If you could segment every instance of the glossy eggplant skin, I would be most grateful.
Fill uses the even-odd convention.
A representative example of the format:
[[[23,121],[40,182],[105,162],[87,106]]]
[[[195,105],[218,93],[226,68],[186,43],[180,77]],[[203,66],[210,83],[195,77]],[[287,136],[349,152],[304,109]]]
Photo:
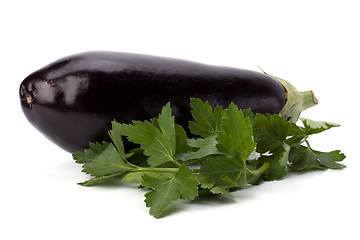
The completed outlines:
[[[189,102],[192,96],[209,102],[211,106],[221,105],[227,107],[232,101],[241,109],[251,108],[253,112],[262,113],[279,113],[286,103],[286,90],[277,80],[260,72],[228,67],[208,65],[184,60],[128,53],[96,51],[77,54],[60,59],[42,68],[25,78],[20,87],[20,98],[23,111],[29,121],[33,125],[48,138],[63,149],[72,153],[80,151],[88,147],[89,142],[108,140],[107,132],[111,126],[111,121],[115,119],[119,122],[129,123],[133,120],[147,120],[158,115],[165,104],[171,101],[171,106],[177,122],[187,128],[188,122],[191,118]]]

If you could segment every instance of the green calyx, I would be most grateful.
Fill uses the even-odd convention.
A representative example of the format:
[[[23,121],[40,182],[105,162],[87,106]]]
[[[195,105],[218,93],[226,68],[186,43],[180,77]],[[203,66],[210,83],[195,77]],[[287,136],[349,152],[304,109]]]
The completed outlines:
[[[260,68],[263,72],[265,74],[273,78],[274,78],[286,89],[287,93],[287,101],[283,108],[280,112],[279,115],[284,117],[286,118],[291,122],[297,122],[302,111],[303,111],[309,108],[318,104],[318,101],[314,94],[312,90],[302,92],[297,90],[295,87],[285,80],[281,78],[268,74]]]

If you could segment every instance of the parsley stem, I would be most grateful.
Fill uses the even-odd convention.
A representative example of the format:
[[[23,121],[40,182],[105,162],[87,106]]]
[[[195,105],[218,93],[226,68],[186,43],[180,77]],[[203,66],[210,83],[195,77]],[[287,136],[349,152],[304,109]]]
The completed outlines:
[[[177,161],[174,157],[171,157],[173,163],[179,167],[183,166],[182,165],[182,164]]]
[[[133,164],[130,162],[125,158],[124,161],[131,166],[135,168],[138,168],[138,166]]]
[[[299,141],[296,137],[295,140],[291,141],[293,138],[292,139],[291,137],[289,142],[286,142],[290,147],[294,147],[298,146],[307,141],[308,137],[309,137],[308,135],[304,135],[302,139],[300,140]]]
[[[162,168],[146,167],[139,167],[135,168],[129,171],[136,172],[142,172],[140,171],[149,172],[177,172],[178,170],[178,168]]]
[[[141,167],[135,166],[137,167],[129,170],[127,171],[136,172],[176,172],[180,169],[178,168],[164,168],[148,167]],[[200,169],[192,169],[192,172],[195,173],[199,173]]]
[[[259,179],[264,172],[270,167],[270,163],[269,162],[265,162],[262,166],[257,169],[252,171],[248,169],[247,170],[253,175],[249,178],[248,179],[248,183],[252,184],[258,182]]]
[[[270,164],[269,162],[265,162],[261,167],[251,172],[255,175],[263,174],[268,168],[269,168]]]

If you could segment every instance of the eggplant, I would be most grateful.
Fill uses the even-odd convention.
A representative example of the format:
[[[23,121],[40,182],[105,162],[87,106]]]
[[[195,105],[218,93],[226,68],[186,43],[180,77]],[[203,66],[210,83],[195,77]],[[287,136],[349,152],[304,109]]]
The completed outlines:
[[[191,118],[189,105],[191,97],[199,98],[210,103],[212,107],[219,105],[226,107],[233,101],[239,108],[245,109],[249,108],[256,113],[277,113],[293,121],[297,119],[301,111],[318,103],[312,91],[300,92],[287,82],[281,79],[259,72],[229,67],[208,65],[184,60],[139,54],[103,51],[93,51],[73,55],[59,59],[34,72],[24,79],[20,86],[20,99],[23,112],[31,124],[57,145],[67,151],[73,153],[84,150],[90,142],[100,141],[109,139],[107,133],[111,126],[111,121],[115,119],[122,123],[129,123],[133,120],[147,120],[158,115],[165,104],[171,101],[171,107],[177,123],[187,128],[188,122]]]

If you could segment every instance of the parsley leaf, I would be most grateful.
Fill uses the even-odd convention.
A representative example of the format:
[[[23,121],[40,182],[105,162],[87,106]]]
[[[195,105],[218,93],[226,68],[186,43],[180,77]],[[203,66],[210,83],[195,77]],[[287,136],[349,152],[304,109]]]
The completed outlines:
[[[215,154],[221,154],[223,153],[219,152],[216,146],[218,143],[216,140],[216,135],[214,135],[203,139],[204,138],[193,139],[189,139],[188,141],[188,145],[196,149],[197,147],[197,150],[192,151],[181,154],[176,157],[179,159],[185,161],[195,159],[200,159],[207,156]]]
[[[198,194],[198,182],[196,178],[192,176],[192,172],[190,168],[182,164],[177,172],[174,176],[168,179],[160,179],[147,175],[143,175],[143,185],[154,190],[145,194],[146,199],[145,200],[147,207],[150,207],[150,214],[156,218],[163,217],[167,209],[172,203],[181,198],[194,199]]]
[[[76,163],[83,164],[83,169],[82,171],[93,176],[97,177],[115,173],[119,171],[127,171],[133,168],[127,164],[112,143],[105,142],[101,143],[89,143],[90,148],[85,150],[86,151],[73,154],[74,159],[76,159]]]
[[[301,170],[322,169],[330,168],[333,169],[340,169],[346,166],[337,162],[344,160],[345,155],[338,150],[333,151],[329,152],[322,152],[314,150],[309,146],[305,147],[306,146],[299,146],[292,148],[289,156],[290,168],[297,171]]]
[[[208,102],[209,101],[203,102],[199,99],[195,98],[191,98],[190,103],[191,108],[192,108],[191,112],[192,116],[195,121],[189,121],[189,127],[190,131],[194,134],[205,138],[218,133],[221,128],[222,120],[224,112],[222,106],[215,106],[214,112]]]
[[[109,135],[119,154],[122,159],[126,159],[126,155],[125,153],[124,146],[123,142],[122,137],[119,133],[114,130],[114,126],[113,129],[109,131]],[[112,124],[113,125],[115,125],[117,123],[113,121]]]
[[[246,168],[245,164],[237,159],[226,156],[213,156],[207,159],[209,160],[204,161],[202,166],[200,169],[200,174],[211,180],[215,182],[215,184],[219,186],[224,186],[228,184],[226,180],[230,179],[234,187],[247,188],[247,183]]]
[[[183,127],[177,124],[175,124],[175,132],[176,150],[176,154],[179,154],[191,151],[192,149],[188,144],[188,137]]]
[[[144,151],[144,154],[148,157],[147,161],[151,167],[155,167],[168,162],[172,162],[179,166],[180,164],[176,161],[174,157],[176,150],[176,139],[174,118],[171,114],[170,104],[168,103],[163,109],[156,122],[158,124],[159,128],[153,123],[148,121],[140,122],[142,121],[133,121],[133,124],[123,124],[115,123],[113,126],[118,133],[127,137],[129,141],[139,144]]]
[[[302,134],[298,127],[293,123],[289,122],[284,118],[278,115],[274,115],[266,114],[267,115],[256,114],[256,122],[254,128],[254,137],[257,144],[256,151],[260,153],[264,153],[269,151],[272,152],[277,150],[277,148],[282,148],[285,141],[287,137],[296,132],[298,134]]]
[[[289,138],[289,143],[292,143],[293,147],[291,149],[289,157],[289,165],[292,169],[297,171],[301,170],[322,169],[330,168],[333,169],[340,169],[346,167],[342,164],[338,163],[338,162],[343,160],[346,156],[338,150],[329,152],[325,152],[317,151],[311,148],[308,139],[310,135],[317,134],[329,129],[333,127],[338,127],[339,124],[322,121],[316,121],[304,118],[300,118],[304,126],[299,128],[301,130],[301,134],[295,134],[292,139],[302,139],[299,144],[294,144],[293,140]],[[301,142],[305,142],[307,146],[300,145]]]
[[[172,112],[170,107],[170,103],[167,103],[163,108],[161,112],[158,117],[157,121],[159,125],[162,134],[165,140],[169,142],[168,147],[169,154],[174,155],[175,153],[176,142],[175,139],[175,118],[176,117],[172,116]]]
[[[216,185],[223,186],[221,185],[226,185],[226,180],[230,180],[236,187],[247,188],[247,179],[246,172],[247,170],[245,161],[251,154],[254,150],[256,145],[253,140],[252,131],[249,118],[245,118],[241,110],[239,110],[235,104],[231,103],[228,108],[226,117],[223,120],[223,126],[216,139],[219,143],[216,145],[220,152],[227,154],[227,156],[215,156],[210,158],[204,162],[199,173],[214,181]]]
[[[334,123],[322,121],[316,121],[304,118],[300,118],[304,125],[304,130],[303,130],[305,135],[310,135],[319,133],[329,129],[333,127],[338,127],[341,125]]]
[[[277,148],[271,155],[263,155],[257,160],[261,166],[267,164],[265,171],[261,174],[263,175],[255,176],[258,180],[253,179],[250,181],[254,184],[258,184],[260,180],[270,181],[279,180],[286,176],[286,168],[288,163],[288,159],[290,150],[290,146],[285,143],[284,143],[282,147]]]
[[[256,144],[253,139],[252,129],[248,118],[245,118],[241,110],[233,103],[231,103],[227,111],[227,116],[223,120],[222,131],[220,131],[216,139],[219,143],[217,146],[220,152],[225,153],[238,159],[240,162],[245,163],[245,161],[251,154],[254,151]]]

